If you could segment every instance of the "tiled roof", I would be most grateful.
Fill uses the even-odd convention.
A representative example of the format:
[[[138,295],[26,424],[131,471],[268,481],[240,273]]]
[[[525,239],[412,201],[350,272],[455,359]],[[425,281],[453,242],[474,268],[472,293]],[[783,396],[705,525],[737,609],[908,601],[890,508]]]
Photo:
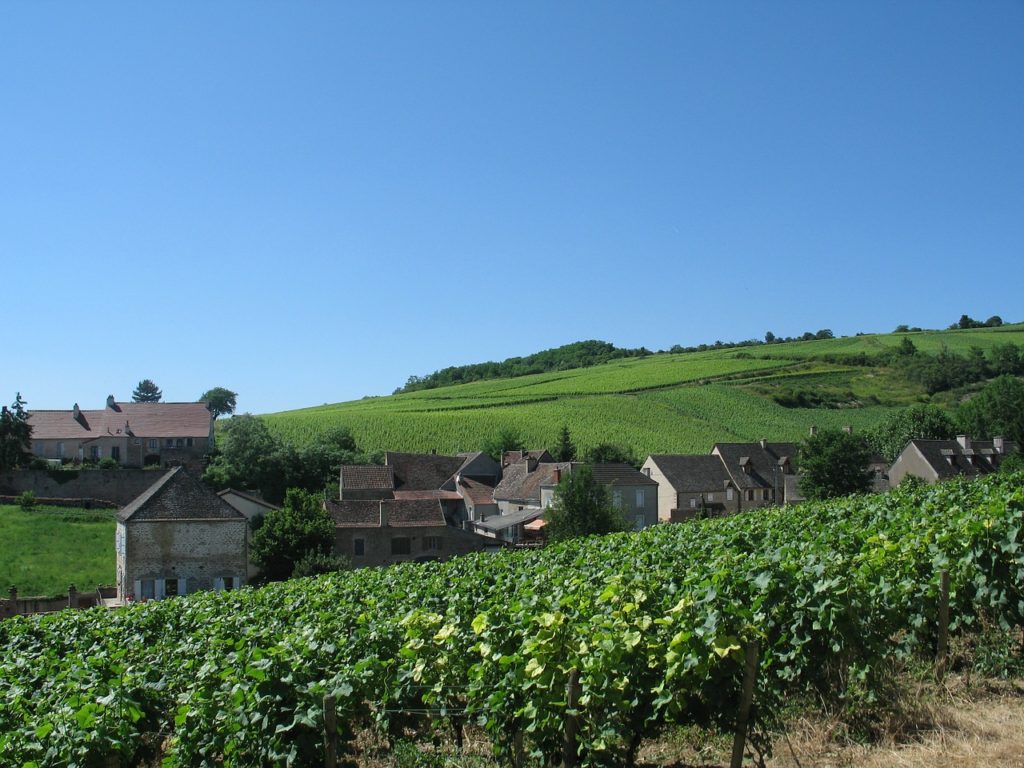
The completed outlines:
[[[455,491],[437,490],[398,490],[394,492],[394,499],[399,500],[438,500],[461,501],[463,497]]]
[[[599,463],[591,465],[592,474],[596,482],[602,485],[619,485],[626,486],[657,485],[656,481],[648,477],[629,464],[621,463]]]
[[[387,526],[392,528],[422,526],[441,526],[448,525],[438,500],[400,500],[396,499],[380,501],[383,516]]]
[[[504,530],[514,525],[530,522],[543,514],[544,510],[537,508],[527,508],[505,515],[493,515],[473,523],[473,527],[483,528],[492,531],[497,531]]]
[[[503,453],[501,463],[503,468],[523,461],[528,458],[532,458],[539,463],[554,463],[554,457],[544,448],[539,450],[524,451],[520,450],[512,451],[507,451]]]
[[[183,467],[178,467],[167,472],[148,489],[120,511],[117,518],[122,522],[165,520],[247,520],[244,516]]]
[[[996,451],[993,441],[972,440],[969,444],[971,448],[965,448],[956,440],[937,440],[915,439],[909,442],[917,449],[932,468],[941,479],[950,478],[958,475],[977,476],[991,473],[997,470],[1003,455]],[[1016,444],[1008,440],[1004,444],[1004,452],[1009,453],[1016,451]]]
[[[327,500],[326,505],[327,510],[334,522],[336,527],[380,527],[380,500]]]
[[[340,473],[340,484],[342,489],[357,490],[393,490],[395,485],[393,467],[373,465],[342,465]]]
[[[537,464],[533,472],[528,472],[528,466],[526,462],[518,462],[505,468],[503,479],[494,490],[494,500],[531,502],[539,506],[541,498],[541,486],[555,485],[554,477],[556,471],[566,474],[571,473],[574,467],[578,468],[582,464],[570,462],[546,463]]]
[[[32,426],[34,439],[61,440],[83,440],[110,435],[124,434],[128,428],[133,436],[140,438],[175,438],[180,437],[207,438],[211,432],[212,416],[203,403],[140,403],[128,402],[97,410],[81,410],[79,419],[75,419],[73,410],[43,410],[29,411],[29,422]]]
[[[668,482],[677,493],[682,492],[715,491],[722,489],[730,477],[721,459],[716,455],[651,455],[650,458],[665,476]]]
[[[783,472],[779,461],[786,457],[793,459],[797,454],[797,445],[793,443],[767,443],[763,445],[759,443],[719,443],[714,446],[713,453],[719,454],[731,478],[738,488],[743,489],[783,487]],[[740,465],[743,458],[749,459],[746,472]]]
[[[435,490],[440,488],[459,471],[466,461],[465,457],[457,457],[429,454],[419,454],[386,452],[385,464],[393,469],[396,489],[417,490]]]
[[[217,493],[219,497],[224,498],[230,495],[236,496],[255,504],[263,507],[268,510],[278,509],[279,507],[266,501],[258,496],[248,493],[239,491],[231,488],[227,488]]]
[[[478,481],[464,477],[460,479],[458,487],[459,491],[475,505],[494,504],[494,488]]]

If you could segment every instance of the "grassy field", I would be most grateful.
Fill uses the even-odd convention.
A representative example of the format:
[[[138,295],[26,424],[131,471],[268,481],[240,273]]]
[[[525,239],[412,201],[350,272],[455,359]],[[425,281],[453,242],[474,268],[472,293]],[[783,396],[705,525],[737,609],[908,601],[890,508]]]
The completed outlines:
[[[56,596],[65,594],[70,583],[74,583],[81,592],[92,591],[98,584],[113,584],[115,577],[115,556],[114,549],[115,511],[41,507],[26,512],[17,506],[3,505],[0,509],[0,587],[5,592],[11,586],[16,586],[22,596]]]
[[[921,352],[935,353],[943,349],[963,353],[975,345],[985,350],[1009,342],[1024,346],[1024,324],[994,328],[873,335],[625,359],[594,367],[478,382],[385,397],[379,397],[266,415],[272,431],[299,445],[331,426],[347,426],[363,450],[435,451],[446,453],[475,450],[504,428],[517,431],[529,447],[552,446],[562,425],[567,425],[580,449],[610,441],[630,448],[639,456],[660,452],[707,452],[716,441],[799,440],[811,426],[869,428],[895,408],[930,400],[923,389],[888,368],[842,365],[829,356],[882,353],[909,337]],[[785,390],[813,391],[828,398],[833,408],[785,408],[772,398]],[[954,399],[946,392],[934,401],[948,406]]]

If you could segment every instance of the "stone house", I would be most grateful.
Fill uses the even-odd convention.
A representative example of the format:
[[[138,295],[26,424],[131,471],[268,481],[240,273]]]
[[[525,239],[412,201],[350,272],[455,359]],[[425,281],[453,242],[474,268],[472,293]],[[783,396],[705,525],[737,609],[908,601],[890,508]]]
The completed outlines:
[[[1006,456],[1020,449],[1015,442],[1001,437],[996,437],[989,441],[973,440],[968,435],[958,435],[955,440],[935,440],[915,439],[910,441],[890,467],[888,474],[891,485],[896,486],[908,476],[915,476],[929,483],[960,476],[976,477],[998,471],[1000,464]]]
[[[118,403],[111,394],[102,410],[81,410],[77,404],[70,410],[29,410],[28,420],[32,428],[32,453],[39,458],[64,461],[95,461],[111,457],[123,466],[138,467],[153,464],[164,466],[186,465],[195,468],[201,467],[214,445],[214,418],[203,403]]]
[[[264,516],[271,511],[280,508],[268,502],[256,495],[229,488],[218,492],[218,496],[238,511],[247,519],[247,547],[251,552],[252,530],[252,521],[256,518]],[[250,562],[247,573],[250,580],[259,573],[259,568]]]
[[[446,514],[440,500],[425,498],[390,499],[327,500],[326,507],[334,522],[336,531],[335,552],[350,559],[354,567],[381,566],[410,561],[419,562],[448,559],[453,556],[494,549],[496,542],[457,526]]]
[[[121,602],[160,599],[201,590],[238,588],[246,583],[248,568],[248,522],[245,516],[204,485],[184,467],[177,467],[161,475],[152,486],[120,511],[117,518],[115,540],[118,597]]]
[[[657,482],[628,464],[616,463],[601,463],[592,465],[592,472],[595,481],[609,490],[613,507],[620,510],[628,521],[632,522],[636,531],[659,523],[659,503]]]

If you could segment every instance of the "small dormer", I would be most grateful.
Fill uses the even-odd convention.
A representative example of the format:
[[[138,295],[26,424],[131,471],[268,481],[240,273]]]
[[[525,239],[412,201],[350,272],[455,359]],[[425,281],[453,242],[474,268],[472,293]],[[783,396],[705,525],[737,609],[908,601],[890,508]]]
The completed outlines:
[[[941,454],[946,461],[949,466],[956,466],[956,457],[955,452],[951,449],[942,449]]]
[[[956,439],[962,449],[967,450],[971,449],[971,439],[968,435],[963,434],[957,435]]]
[[[746,474],[750,474],[752,468],[751,463],[750,457],[746,456],[742,456],[739,461],[739,465],[742,471]]]
[[[783,474],[792,474],[792,467],[790,458],[787,456],[781,456],[778,461],[777,464]]]

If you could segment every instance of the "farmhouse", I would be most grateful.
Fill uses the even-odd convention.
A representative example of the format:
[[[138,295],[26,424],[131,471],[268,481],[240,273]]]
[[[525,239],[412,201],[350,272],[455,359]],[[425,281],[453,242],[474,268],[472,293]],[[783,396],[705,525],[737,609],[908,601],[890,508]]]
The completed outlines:
[[[40,458],[80,462],[112,458],[123,466],[138,467],[153,464],[164,466],[184,465],[199,469],[213,446],[214,418],[203,403],[118,403],[111,394],[102,410],[81,410],[77,404],[70,410],[38,410],[29,412],[28,419],[32,429],[32,453]]]
[[[151,487],[118,513],[115,538],[118,596],[121,601],[158,599],[207,589],[234,589],[246,583],[248,567],[248,522],[245,516],[208,488],[185,468],[178,467],[164,473]]]
[[[908,443],[889,469],[889,481],[894,487],[908,476],[915,476],[929,483],[958,476],[976,477],[997,471],[1004,458],[1020,449],[1015,442],[998,436],[990,441],[974,440],[966,435],[958,435],[955,440],[936,440],[914,439]]]

